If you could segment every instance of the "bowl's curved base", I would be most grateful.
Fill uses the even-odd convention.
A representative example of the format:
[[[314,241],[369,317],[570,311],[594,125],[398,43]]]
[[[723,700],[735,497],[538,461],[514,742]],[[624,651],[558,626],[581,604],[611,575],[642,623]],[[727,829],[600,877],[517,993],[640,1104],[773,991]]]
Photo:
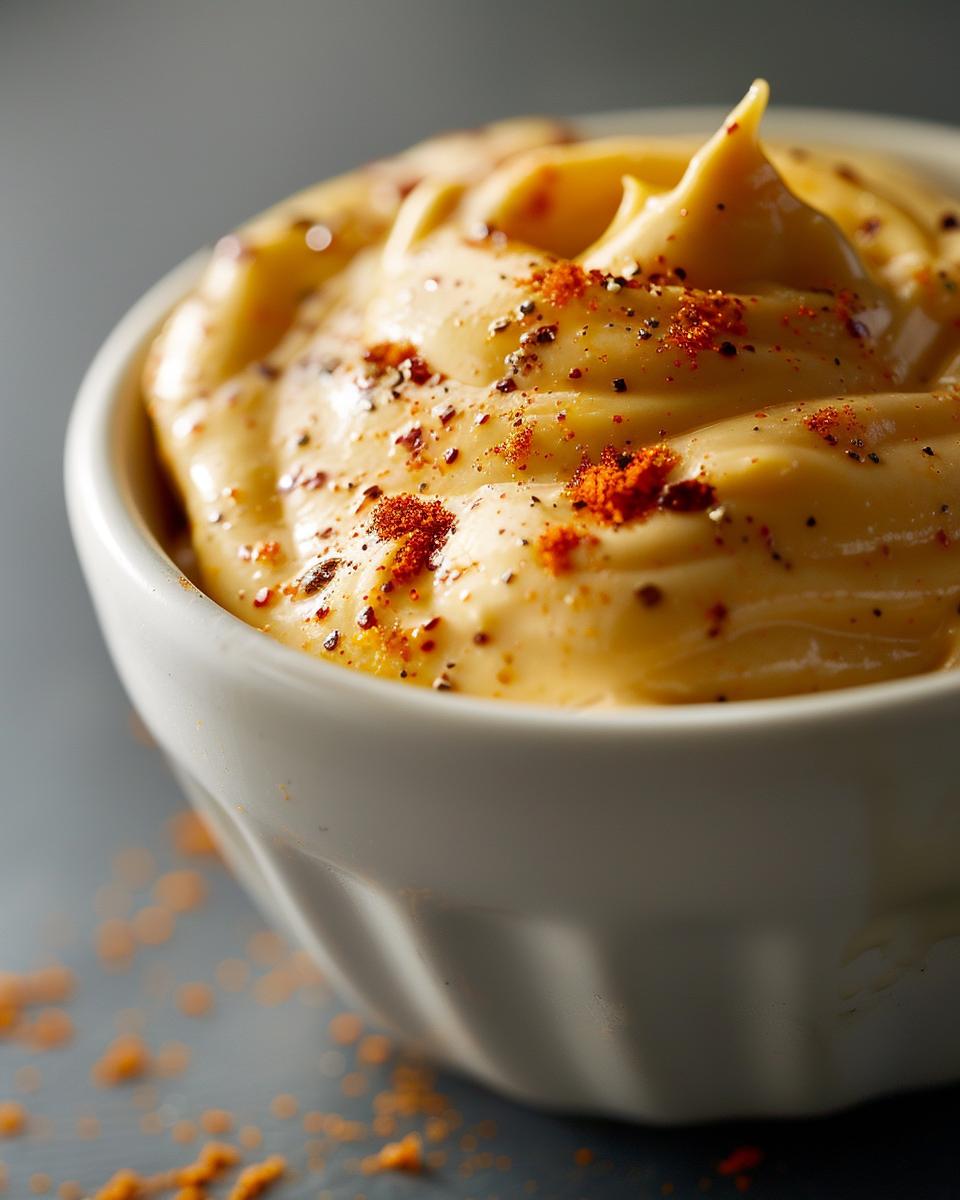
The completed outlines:
[[[588,1114],[665,1124],[743,1117],[792,1117],[824,1114],[890,1092],[944,1083],[960,1077],[960,1040],[953,1036],[955,998],[960,992],[960,938],[950,937],[929,948],[921,963],[905,952],[897,962],[869,947],[848,963],[824,962],[829,931],[810,925],[793,928],[626,923],[597,929],[454,903],[424,888],[389,893],[373,881],[301,852],[230,805],[220,802],[176,764],[173,768],[188,796],[213,826],[232,867],[271,919],[308,948],[341,992],[372,1018],[418,1050],[520,1102],[566,1114]]]

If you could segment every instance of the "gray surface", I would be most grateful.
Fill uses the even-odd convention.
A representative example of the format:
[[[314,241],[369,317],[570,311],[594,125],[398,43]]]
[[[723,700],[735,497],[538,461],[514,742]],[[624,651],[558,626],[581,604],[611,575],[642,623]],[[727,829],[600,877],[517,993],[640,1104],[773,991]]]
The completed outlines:
[[[198,245],[295,188],[444,127],[469,124],[518,111],[570,112],[653,103],[734,102],[756,72],[770,77],[776,102],[849,106],[957,121],[956,48],[960,43],[960,7],[955,3],[807,4],[453,3],[443,0],[343,4],[196,0],[108,2],[0,0],[0,502],[4,536],[0,618],[0,968],[23,969],[43,950],[44,913],[75,912],[82,935],[66,952],[84,981],[75,1009],[80,1033],[72,1049],[44,1058],[45,1087],[28,1104],[55,1116],[60,1133],[51,1143],[30,1139],[0,1144],[11,1169],[10,1196],[25,1196],[31,1170],[96,1183],[121,1157],[149,1168],[185,1158],[167,1139],[143,1139],[122,1097],[104,1106],[109,1137],[80,1145],[68,1135],[74,1113],[88,1098],[86,1068],[108,1036],[115,1010],[137,1001],[136,975],[103,982],[90,953],[91,898],[117,845],[153,840],[177,798],[159,759],[129,736],[127,706],[104,654],[72,554],[61,507],[60,460],[64,421],[80,374],[111,322],[158,276]],[[657,1196],[668,1180],[679,1197],[695,1196],[714,1159],[740,1141],[760,1141],[768,1155],[750,1194],[765,1197],[948,1197],[960,1190],[952,1152],[960,1094],[951,1090],[812,1125],[661,1133],[565,1123],[512,1109],[458,1082],[450,1085],[468,1122],[494,1117],[501,1128],[495,1151],[512,1157],[513,1170],[465,1181],[454,1167],[429,1180],[359,1182],[341,1169],[277,1192],[277,1197],[314,1196],[325,1186],[336,1196],[516,1196],[535,1177],[543,1197]],[[238,1000],[205,1027],[194,1068],[170,1092],[184,1112],[220,1102],[261,1114],[277,1090],[296,1091],[307,1106],[343,1110],[337,1084],[317,1071],[329,1015],[294,1005],[270,1012]],[[216,902],[164,953],[173,971],[187,979],[227,953],[254,917],[229,879],[216,881]],[[11,1093],[22,1050],[0,1044],[0,1100]],[[609,1166],[575,1171],[570,1156],[578,1144],[590,1145]],[[270,1144],[297,1150],[290,1131],[275,1122]],[[174,1038],[178,1018],[161,1007],[156,1018]],[[731,1182],[717,1179],[712,1194],[735,1195]]]

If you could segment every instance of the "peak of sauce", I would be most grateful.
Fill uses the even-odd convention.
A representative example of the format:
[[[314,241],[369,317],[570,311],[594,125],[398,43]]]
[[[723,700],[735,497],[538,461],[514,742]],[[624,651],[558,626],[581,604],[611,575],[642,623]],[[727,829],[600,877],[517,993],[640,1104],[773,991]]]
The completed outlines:
[[[960,385],[960,243],[953,201],[896,165],[855,152],[763,144],[759,133],[769,89],[759,80],[708,141],[642,136],[577,140],[551,121],[514,121],[435,140],[290,199],[221,241],[197,289],[172,315],[150,354],[144,389],[163,457],[184,500],[205,588],[219,603],[271,635],[328,661],[439,690],[574,706],[733,700],[830,689],[954,666],[960,629]]]

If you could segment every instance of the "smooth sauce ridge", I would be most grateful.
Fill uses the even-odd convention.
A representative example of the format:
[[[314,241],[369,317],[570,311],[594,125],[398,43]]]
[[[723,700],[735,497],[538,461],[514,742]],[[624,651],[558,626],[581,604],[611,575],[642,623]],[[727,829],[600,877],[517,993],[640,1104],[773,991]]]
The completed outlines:
[[[575,142],[553,122],[519,121],[437,140],[293,198],[221,242],[197,290],[172,315],[150,354],[144,389],[162,456],[181,494],[205,588],[216,601],[272,636],[332,662],[437,689],[571,706],[732,700],[816,691],[954,666],[960,618],[960,395],[956,367],[960,345],[960,206],[893,165],[868,157],[790,147],[765,151],[757,135],[768,92],[761,81],[699,151],[687,140],[635,137]]]

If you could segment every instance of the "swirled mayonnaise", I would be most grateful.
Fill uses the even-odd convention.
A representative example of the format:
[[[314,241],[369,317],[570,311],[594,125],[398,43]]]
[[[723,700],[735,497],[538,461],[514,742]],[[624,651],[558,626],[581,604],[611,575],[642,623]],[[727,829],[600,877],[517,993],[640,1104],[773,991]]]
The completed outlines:
[[[550,122],[514,122],[435,141],[297,196],[220,242],[198,288],[171,316],[151,352],[144,386],[160,449],[185,505],[203,586],[218,602],[268,634],[325,660],[422,686],[564,705],[731,700],[829,689],[954,666],[960,629],[960,292],[960,232],[954,203],[889,162],[788,147],[765,152],[757,137],[768,89],[760,82],[699,151],[686,140],[635,136],[576,142]]]

